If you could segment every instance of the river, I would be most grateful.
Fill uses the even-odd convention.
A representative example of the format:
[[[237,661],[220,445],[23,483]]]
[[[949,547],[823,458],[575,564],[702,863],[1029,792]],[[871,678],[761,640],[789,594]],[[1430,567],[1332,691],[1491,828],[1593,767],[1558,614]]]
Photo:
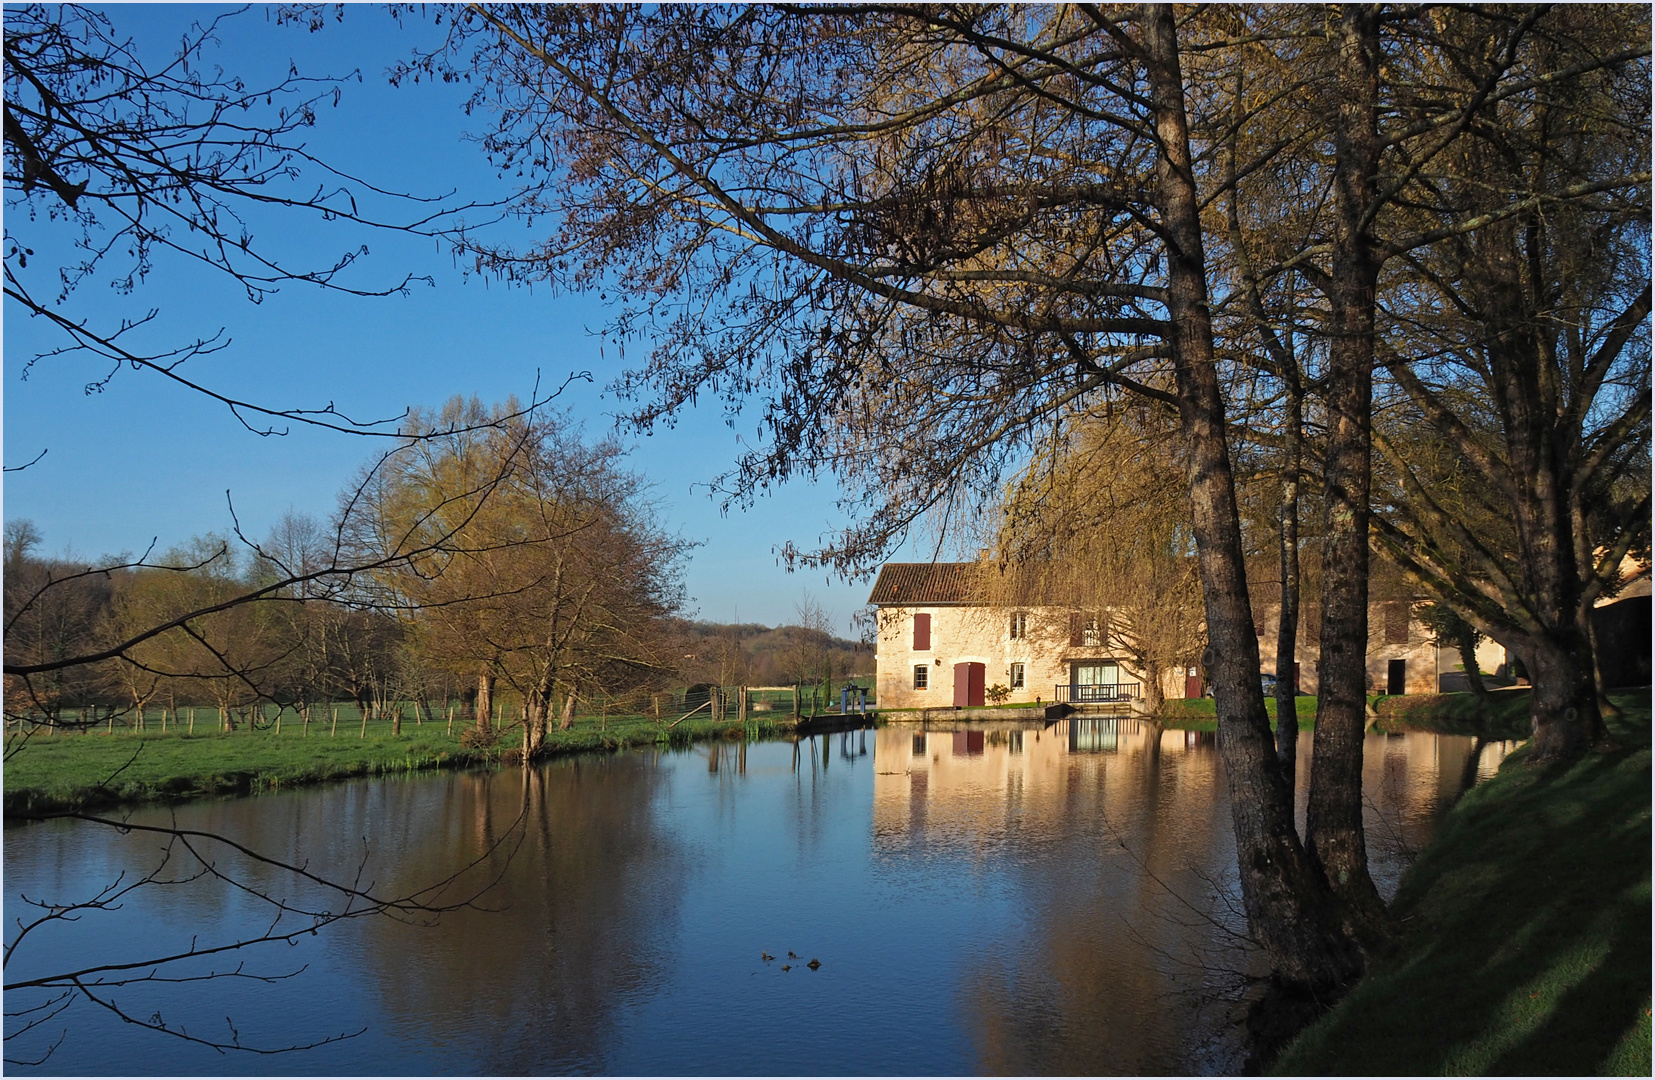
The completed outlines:
[[[1076,718],[1047,727],[1002,725],[955,731],[898,726],[792,742],[729,743],[558,760],[537,769],[419,775],[131,812],[131,820],[214,832],[322,875],[366,882],[380,895],[406,894],[483,858],[442,896],[452,902],[499,878],[471,907],[405,922],[379,916],[339,922],[294,944],[261,945],[190,969],[240,975],[197,982],[140,982],[99,992],[131,1016],[211,1041],[272,1048],[350,1037],[273,1057],[204,1047],[135,1026],[85,999],[17,1038],[37,991],[6,993],[8,1071],[17,1074],[1031,1074],[1236,1073],[1248,1054],[1239,1021],[1261,965],[1243,941],[1227,803],[1213,736],[1120,720]],[[84,966],[132,961],[264,932],[272,917],[258,890],[298,903],[331,904],[317,889],[204,840],[198,849],[223,877],[176,848],[162,878],[71,924],[57,920],[30,934],[7,964],[7,982]],[[1368,738],[1364,779],[1373,876],[1386,896],[1465,784],[1490,774],[1514,744],[1412,733]],[[33,900],[66,903],[132,884],[162,860],[161,839],[73,821],[6,828],[4,890],[9,944]]]

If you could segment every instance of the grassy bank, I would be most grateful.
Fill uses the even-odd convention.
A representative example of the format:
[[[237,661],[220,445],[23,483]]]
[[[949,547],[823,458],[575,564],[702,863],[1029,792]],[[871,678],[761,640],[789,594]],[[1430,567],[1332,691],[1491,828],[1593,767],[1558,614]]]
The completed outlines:
[[[1425,728],[1447,734],[1482,735],[1489,738],[1526,739],[1529,726],[1529,695],[1527,689],[1495,691],[1482,700],[1469,693],[1402,696],[1373,695],[1368,698],[1384,729],[1399,730],[1403,727]],[[1168,727],[1207,731],[1216,731],[1215,702],[1210,698],[1167,700],[1160,717]],[[1296,698],[1297,721],[1301,731],[1312,731],[1318,699],[1305,695]],[[1274,729],[1275,707],[1273,698],[1266,701]]]
[[[1566,769],[1540,770],[1525,765],[1526,747],[1509,756],[1497,777],[1469,792],[1446,818],[1434,841],[1405,876],[1393,906],[1400,932],[1363,981],[1338,1006],[1289,1046],[1275,1066],[1283,1074],[1457,1074],[1648,1075],[1651,1067],[1651,789],[1650,702],[1647,693],[1615,697],[1627,713],[1610,724],[1623,749],[1590,756]],[[1454,725],[1469,704],[1450,702],[1441,722]]]
[[[1526,739],[1530,731],[1530,691],[1526,688],[1495,691],[1481,698],[1468,692],[1383,698],[1378,700],[1376,708],[1381,718],[1381,726],[1394,731],[1406,727],[1422,728],[1446,734],[1480,735],[1486,738]]]
[[[1173,728],[1211,732],[1216,731],[1215,701],[1209,697],[1185,699],[1170,699],[1164,702],[1159,718],[1165,725]],[[1295,701],[1299,730],[1310,731],[1313,725],[1317,699],[1313,696],[1300,695]],[[1273,729],[1275,726],[1276,706],[1273,698],[1267,700],[1266,704]]]
[[[354,724],[331,735],[326,724],[313,724],[308,735],[295,723],[280,732],[249,730],[212,734],[142,733],[41,734],[32,736],[4,765],[4,808],[7,816],[67,809],[87,809],[129,803],[268,791],[345,778],[495,763],[521,742],[521,728],[506,728],[497,744],[482,749],[462,746],[458,736],[464,727],[404,722],[401,735],[391,735],[387,724],[375,722],[365,738]],[[548,732],[547,755],[555,755],[743,735],[741,724],[690,718],[667,731],[652,718],[640,717],[578,718],[574,729]],[[768,719],[749,720],[746,732],[755,735],[777,734],[780,725]]]

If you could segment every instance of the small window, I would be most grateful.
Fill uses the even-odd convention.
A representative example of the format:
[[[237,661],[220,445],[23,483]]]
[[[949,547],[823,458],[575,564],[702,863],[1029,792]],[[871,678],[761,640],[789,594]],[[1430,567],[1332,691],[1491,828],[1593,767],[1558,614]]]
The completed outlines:
[[[1083,623],[1082,634],[1082,645],[1089,647],[1098,647],[1103,645],[1103,633],[1100,626],[1100,620],[1095,616],[1088,616]]]
[[[914,670],[914,690],[924,690],[928,688],[928,665],[915,665]]]
[[[1027,613],[1017,612],[1010,615],[1010,622],[1009,637],[1014,640],[1024,639],[1027,635]]]
[[[1025,667],[1023,663],[1014,663],[1010,665],[1010,689],[1022,689],[1025,685]]]

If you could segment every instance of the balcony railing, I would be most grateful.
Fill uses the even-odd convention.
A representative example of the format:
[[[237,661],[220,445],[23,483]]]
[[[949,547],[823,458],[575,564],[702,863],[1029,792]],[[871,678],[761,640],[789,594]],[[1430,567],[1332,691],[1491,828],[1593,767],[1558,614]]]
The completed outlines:
[[[1120,702],[1135,700],[1141,696],[1141,684],[1134,682],[1105,684],[1056,684],[1054,700],[1059,703],[1082,704]]]

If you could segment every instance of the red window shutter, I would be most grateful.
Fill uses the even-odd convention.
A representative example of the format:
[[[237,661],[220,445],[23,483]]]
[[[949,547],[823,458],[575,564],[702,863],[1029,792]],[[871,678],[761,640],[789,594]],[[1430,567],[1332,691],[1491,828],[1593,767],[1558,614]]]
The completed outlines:
[[[1070,646],[1079,648],[1083,643],[1084,618],[1080,612],[1071,612],[1070,617]]]
[[[914,615],[914,627],[913,650],[918,651],[928,651],[931,647],[931,617],[929,613],[922,613]]]

